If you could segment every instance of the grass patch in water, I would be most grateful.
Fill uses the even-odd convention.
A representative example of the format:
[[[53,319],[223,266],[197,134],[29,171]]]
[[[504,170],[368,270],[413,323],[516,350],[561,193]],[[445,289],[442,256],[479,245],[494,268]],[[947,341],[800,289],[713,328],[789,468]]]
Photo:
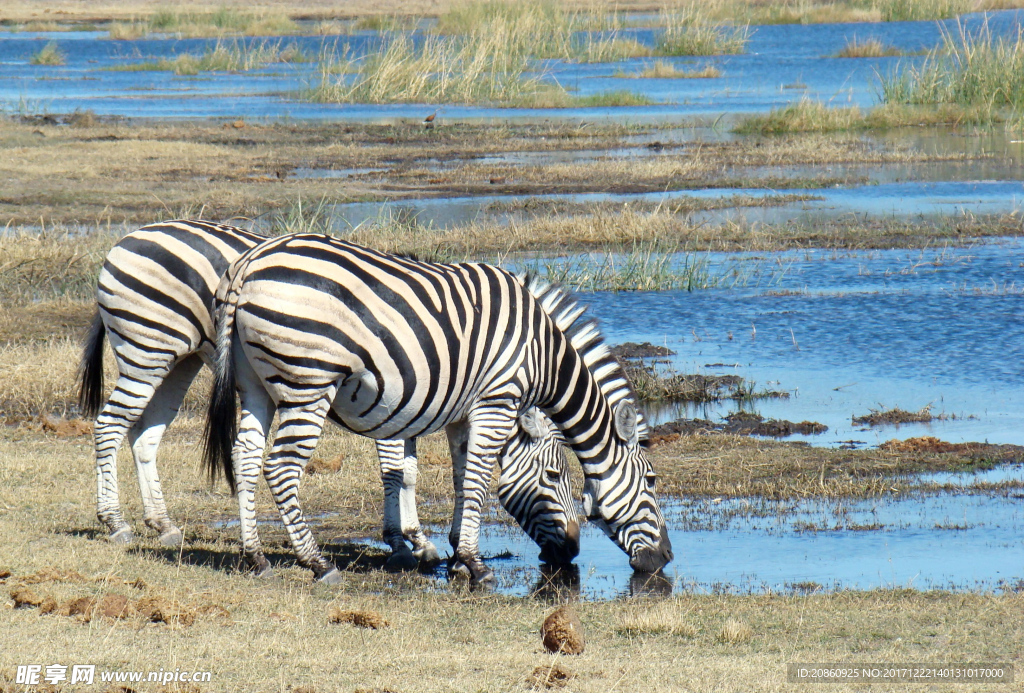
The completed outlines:
[[[712,23],[705,11],[692,4],[666,8],[662,10],[659,16],[659,25],[664,28],[656,40],[655,53],[664,56],[697,56],[735,54],[743,53],[750,33],[746,27],[723,26]]]
[[[44,66],[59,66],[65,63],[65,55],[60,51],[56,42],[51,41],[31,57],[30,64]]]
[[[584,291],[632,291],[697,290],[718,288],[728,284],[729,277],[711,274],[707,257],[674,252],[667,246],[656,243],[638,243],[628,252],[620,254],[611,253],[583,255],[535,263],[531,268],[552,281]]]
[[[202,72],[215,71],[246,71],[277,63],[301,63],[310,61],[310,57],[301,51],[295,43],[282,48],[280,42],[263,41],[257,44],[234,43],[230,45],[217,44],[214,48],[201,55],[195,55],[190,53],[180,54],[172,59],[168,59],[114,66],[106,69],[113,71],[170,71],[180,75],[194,75]]]
[[[891,46],[887,46],[877,39],[871,38],[860,41],[855,37],[832,57],[841,58],[873,58],[899,56],[905,54],[901,50]]]
[[[1007,112],[1018,114],[1024,109],[1024,28],[1019,28],[1014,38],[993,37],[987,23],[974,33],[970,33],[960,24],[956,34],[944,30],[942,46],[932,51],[920,66],[910,65],[882,79],[881,96],[885,104],[949,106],[976,110],[990,121],[1004,119]]]
[[[866,415],[852,417],[852,423],[857,425],[872,426],[897,425],[909,423],[929,423],[933,421],[940,421],[958,418],[954,415],[940,414],[932,414],[930,404],[915,412],[907,411],[897,407],[887,410],[872,410]]]
[[[732,130],[739,134],[752,134],[773,135],[816,132],[834,132],[945,124],[955,125],[992,123],[1001,117],[983,105],[945,103],[934,106],[895,104],[882,104],[864,113],[859,107],[832,107],[817,101],[803,99],[797,102],[778,109],[773,109],[767,114],[757,114],[742,118]]]
[[[380,50],[363,57],[341,56],[328,52],[320,57],[320,82],[306,95],[310,101],[325,103],[489,103],[509,105],[520,104],[545,91],[565,91],[556,86],[543,83],[539,73],[529,73],[533,67],[528,49],[530,41],[526,33],[528,26],[512,23],[495,23],[484,32],[454,37],[429,35],[415,41],[411,34],[401,33],[388,36]]]
[[[976,3],[972,0],[874,0],[873,4],[880,13],[882,21],[918,21],[946,19],[976,10]]]
[[[682,70],[672,63],[662,60],[658,60],[646,66],[639,73],[616,73],[615,77],[626,78],[661,79],[717,78],[721,76],[721,72],[716,66],[708,64],[701,68],[690,70]]]

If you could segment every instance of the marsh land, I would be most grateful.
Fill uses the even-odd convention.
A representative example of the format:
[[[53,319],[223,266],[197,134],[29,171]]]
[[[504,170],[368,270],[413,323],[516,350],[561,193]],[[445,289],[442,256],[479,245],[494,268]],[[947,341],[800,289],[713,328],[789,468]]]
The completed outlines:
[[[0,8],[0,521],[0,692],[27,690],[16,682],[21,664],[94,664],[99,671],[210,670],[210,683],[170,685],[179,691],[433,691],[788,690],[787,662],[1020,663],[1024,473],[1024,313],[1024,129],[1024,14],[1014,2],[859,0],[820,2],[447,3],[439,2],[197,4],[14,0]],[[655,434],[651,452],[677,558],[662,576],[631,575],[625,557],[594,527],[585,525],[578,569],[554,573],[538,564],[535,547],[494,503],[488,510],[482,550],[499,577],[494,591],[471,590],[438,571],[385,573],[379,474],[370,441],[331,429],[302,485],[302,504],[345,581],[327,588],[297,566],[268,494],[261,488],[256,504],[274,576],[259,580],[238,567],[237,504],[225,485],[210,485],[197,464],[210,374],[202,372],[162,445],[159,465],[170,514],[185,530],[182,547],[165,548],[145,528],[130,450],[121,451],[121,503],[140,540],[130,547],[110,544],[95,517],[92,423],[78,418],[76,369],[104,256],[123,234],[148,222],[191,216],[225,221],[266,233],[325,231],[385,250],[441,261],[482,260],[535,271],[577,289],[612,344],[646,342],[628,363]],[[420,515],[444,552],[452,499],[447,443],[431,435],[420,444]],[[563,602],[574,605],[587,635],[584,655],[551,655],[541,646],[540,622]],[[990,690],[981,683],[954,683],[928,690]],[[127,690],[64,684],[28,690]]]

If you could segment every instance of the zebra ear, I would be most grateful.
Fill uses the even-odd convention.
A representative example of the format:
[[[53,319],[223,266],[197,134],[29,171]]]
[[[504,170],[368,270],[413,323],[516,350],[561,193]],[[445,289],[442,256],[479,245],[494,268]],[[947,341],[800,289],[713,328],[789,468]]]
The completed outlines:
[[[621,440],[629,445],[634,445],[638,439],[638,416],[635,406],[627,400],[623,400],[615,406],[613,411],[615,430],[616,433]]]
[[[547,428],[540,416],[540,410],[535,407],[531,407],[518,418],[520,427],[534,440],[538,440],[544,437],[547,432]]]

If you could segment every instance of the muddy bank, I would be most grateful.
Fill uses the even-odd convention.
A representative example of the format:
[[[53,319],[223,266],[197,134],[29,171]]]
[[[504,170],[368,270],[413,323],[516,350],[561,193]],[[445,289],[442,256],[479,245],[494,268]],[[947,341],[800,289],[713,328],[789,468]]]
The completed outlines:
[[[821,423],[806,421],[797,423],[785,420],[773,419],[766,419],[759,414],[741,411],[729,415],[719,422],[715,422],[705,419],[679,419],[652,427],[649,442],[654,446],[678,440],[681,436],[702,435],[717,433],[745,436],[762,436],[776,438],[782,438],[794,435],[813,435],[826,432],[829,428]]]

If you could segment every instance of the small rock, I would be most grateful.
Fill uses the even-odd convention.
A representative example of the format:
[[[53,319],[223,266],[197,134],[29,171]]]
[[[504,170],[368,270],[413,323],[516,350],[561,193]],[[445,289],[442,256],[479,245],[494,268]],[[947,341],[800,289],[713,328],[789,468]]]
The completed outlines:
[[[541,631],[544,646],[549,652],[575,655],[580,654],[584,651],[585,643],[583,628],[579,618],[569,606],[562,606],[550,614],[545,620],[542,626]]]
[[[537,666],[527,680],[527,684],[534,688],[542,687],[547,688],[565,688],[569,683],[577,675],[556,663],[550,666]]]
[[[15,608],[39,607],[43,602],[43,598],[39,596],[31,590],[24,588],[11,590],[10,596],[15,601]]]
[[[4,580],[9,577],[11,576],[11,572],[9,570],[0,568],[0,580]]]
[[[342,610],[336,607],[331,610],[329,617],[329,623],[335,624],[348,623],[359,627],[375,629],[376,630],[389,627],[389,623],[382,615],[375,611],[353,610]]]

